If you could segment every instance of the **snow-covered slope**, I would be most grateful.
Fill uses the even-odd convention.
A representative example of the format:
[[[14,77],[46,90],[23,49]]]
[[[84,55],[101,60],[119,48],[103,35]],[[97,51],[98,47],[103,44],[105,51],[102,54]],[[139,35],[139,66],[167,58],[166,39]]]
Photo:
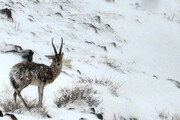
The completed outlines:
[[[50,85],[45,87],[44,105],[49,115],[53,118],[42,118],[40,115],[26,111],[21,113],[13,112],[19,120],[29,119],[78,120],[85,117],[88,120],[99,120],[96,116],[88,112],[89,108],[87,105],[75,104],[64,107],[57,108],[53,101],[55,97],[55,93],[61,88],[70,88],[80,84],[78,81],[81,78],[88,78],[101,80],[105,79],[115,84],[120,84],[121,86],[117,91],[117,95],[112,94],[108,87],[94,84],[89,85],[97,90],[96,97],[101,101],[99,105],[95,107],[96,111],[103,114],[104,120],[143,120],[180,119],[180,91],[178,87],[180,80],[180,74],[178,74],[180,70],[180,33],[180,0],[117,0],[40,0],[9,0],[5,1],[0,1],[0,8],[11,8],[13,20],[7,19],[5,15],[0,14],[0,44],[4,43],[19,45],[26,49],[32,49],[34,52],[34,62],[43,63],[48,65],[52,62],[43,56],[53,54],[53,50],[51,44],[51,39],[54,38],[54,42],[58,48],[62,37],[64,38],[64,44],[63,49],[65,62],[70,61],[71,66],[64,63],[63,69],[61,75]],[[8,75],[12,66],[22,60],[19,56],[11,54],[0,53],[0,92],[1,90],[0,99],[2,101],[11,96],[12,100],[12,89],[9,82]],[[29,86],[23,90],[23,95],[30,99],[37,98],[37,88],[33,86]],[[76,109],[69,110],[70,107],[74,107]],[[3,112],[3,107],[0,108]],[[9,119],[4,117],[2,119]],[[9,90],[7,93],[7,87]]]

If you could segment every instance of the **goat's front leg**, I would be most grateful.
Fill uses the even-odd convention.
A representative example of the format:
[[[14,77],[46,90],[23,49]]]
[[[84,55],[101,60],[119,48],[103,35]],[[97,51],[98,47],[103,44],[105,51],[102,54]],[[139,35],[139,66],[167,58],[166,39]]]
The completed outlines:
[[[38,107],[42,107],[43,94],[44,89],[44,85],[40,85],[42,86],[38,86],[38,90],[39,98],[39,103]]]

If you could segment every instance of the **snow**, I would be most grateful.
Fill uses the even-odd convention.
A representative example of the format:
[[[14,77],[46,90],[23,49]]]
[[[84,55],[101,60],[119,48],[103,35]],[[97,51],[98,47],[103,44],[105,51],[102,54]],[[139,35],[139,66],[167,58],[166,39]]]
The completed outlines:
[[[97,96],[102,100],[99,106],[96,108],[99,113],[103,113],[104,120],[123,119],[137,118],[139,120],[161,120],[159,114],[164,111],[172,115],[179,115],[180,111],[180,91],[173,82],[166,79],[172,79],[180,82],[180,40],[179,42],[180,34],[180,0],[115,0],[115,2],[106,0],[39,0],[40,4],[35,0],[24,1],[22,0],[9,0],[5,1],[0,1],[0,8],[11,8],[12,12],[13,22],[7,19],[4,15],[0,14],[0,51],[4,50],[3,43],[19,45],[24,49],[31,49],[35,52],[33,59],[34,62],[50,65],[51,61],[44,56],[53,54],[53,49],[51,45],[51,39],[54,38],[54,43],[58,49],[61,42],[61,37],[65,38],[63,49],[64,55],[64,59],[70,59],[72,67],[63,66],[63,71],[57,79],[51,84],[45,87],[44,96],[44,105],[50,115],[52,120],[58,119],[69,120],[78,120],[81,118],[86,118],[89,120],[99,120],[96,116],[87,112],[81,112],[89,110],[86,105],[75,106],[76,110],[69,110],[68,106],[61,108],[57,108],[53,102],[56,92],[61,88],[70,88],[78,84],[79,77],[87,77],[101,79],[109,79],[118,84],[122,84],[122,86],[118,91],[119,97],[113,96],[106,87],[102,87],[93,86],[98,92]],[[0,53],[0,84],[0,91],[2,91],[0,95],[0,100],[5,100],[5,96],[9,97],[5,91],[7,85],[11,91],[8,75],[12,66],[21,61],[21,57],[8,53]],[[29,86],[22,91],[22,95],[31,99],[38,98],[37,91],[37,87],[33,86]],[[50,118],[45,118],[33,113],[18,113],[14,113],[19,120],[27,119],[41,119],[45,120]],[[100,16],[100,22],[98,22],[96,16]],[[95,29],[91,25],[97,26],[97,34]],[[107,64],[107,62],[115,66],[115,68]],[[3,120],[9,119],[6,117],[2,117]],[[116,48],[112,43],[116,43]],[[0,105],[0,110],[3,110]],[[103,48],[106,47],[107,51]]]

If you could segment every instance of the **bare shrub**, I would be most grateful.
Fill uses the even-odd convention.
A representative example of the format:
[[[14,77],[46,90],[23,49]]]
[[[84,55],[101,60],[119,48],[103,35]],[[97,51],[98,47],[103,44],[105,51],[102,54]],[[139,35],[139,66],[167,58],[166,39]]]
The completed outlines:
[[[63,62],[63,63],[66,67],[71,68],[72,68],[71,62],[73,61],[70,59],[65,59],[64,57]]]
[[[23,107],[20,103],[20,101],[17,101],[17,103],[13,102],[15,101],[11,99],[8,99],[2,102],[1,100],[0,105],[2,107],[5,112],[14,112],[14,111]]]
[[[119,117],[114,114],[114,116],[113,120],[137,120],[139,119],[135,117],[130,117],[126,118],[120,115]],[[118,119],[118,118],[119,118],[120,119]]]
[[[158,116],[162,119],[166,120],[167,118],[168,120],[169,114],[169,113],[163,111],[161,112],[160,112]]]
[[[180,120],[180,116],[176,114],[174,114],[171,116],[171,120]]]
[[[16,104],[13,98],[11,97],[13,96],[12,93],[13,90],[8,85],[4,84],[4,88],[1,92],[0,99],[0,105],[2,108],[4,112],[8,112],[22,114],[27,114],[25,113],[30,114],[28,113],[33,114],[35,114],[40,116],[41,117],[50,117],[47,112],[46,108],[42,107],[44,108],[37,108],[37,103],[38,103],[36,99],[30,100],[29,98],[25,97],[24,98],[25,101],[27,102],[29,109],[25,109],[27,108],[23,105],[21,100],[17,97],[17,99]]]
[[[164,111],[161,111],[158,116],[161,120],[180,120],[180,115],[168,112]]]
[[[114,84],[114,83],[110,85],[109,88],[109,89],[111,93],[112,94],[117,97],[119,97],[118,89],[119,91],[119,88],[123,85],[121,84]]]
[[[120,68],[121,66],[117,64],[116,64],[112,61],[107,60],[103,62],[105,63],[103,64],[105,64],[112,68],[116,70],[120,70]]]
[[[98,106],[100,102],[98,99],[93,96],[93,94],[96,94],[96,91],[91,88],[93,87],[85,86],[77,86],[73,88],[62,88],[57,92],[55,97],[54,102],[57,106],[58,107],[66,106],[68,104],[78,102],[84,102],[88,104],[90,106]]]
[[[14,100],[10,98],[6,98],[5,100],[1,100],[0,105],[1,107],[2,105],[2,109],[3,108],[5,112],[13,112],[17,110],[19,110],[22,109],[20,110],[24,109],[25,109],[25,108],[23,104],[22,105],[20,100],[18,100],[17,99],[16,104]],[[25,102],[26,100],[29,107],[29,110],[33,109],[31,108],[36,108],[37,101],[35,100],[29,100],[26,98],[25,97]]]
[[[118,91],[121,86],[123,85],[121,84],[113,83],[112,80],[108,79],[102,79],[104,78],[100,79],[95,78],[95,79],[88,77],[80,77],[80,80],[77,82],[89,85],[89,84],[93,85],[91,84],[100,85],[107,87],[111,93],[113,95],[117,97],[119,96]]]
[[[117,60],[109,58],[105,56],[104,59],[103,63],[109,67],[124,74],[125,74],[125,70],[122,68],[122,63],[119,63]]]
[[[3,108],[4,112],[9,112],[16,113],[20,114],[19,113],[23,114],[31,112],[29,113],[33,114],[31,113],[38,115],[42,117],[50,117],[48,114],[47,110],[45,109],[47,108],[37,108],[37,101],[35,100],[30,100],[26,98],[25,99],[29,107],[29,109],[26,109],[24,105],[20,103],[22,102],[19,100],[17,100],[16,104],[13,99],[7,99],[0,102],[0,106]]]
[[[115,2],[115,0],[105,0],[108,2]]]

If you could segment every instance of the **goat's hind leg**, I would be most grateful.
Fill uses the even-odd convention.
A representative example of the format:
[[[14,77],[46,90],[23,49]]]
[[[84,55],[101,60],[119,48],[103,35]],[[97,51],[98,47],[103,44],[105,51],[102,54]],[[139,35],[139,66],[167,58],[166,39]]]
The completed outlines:
[[[28,105],[27,104],[23,98],[22,97],[20,93],[20,91],[16,91],[16,93],[22,101],[26,108],[29,109]]]
[[[28,109],[28,107],[26,103],[22,97],[20,93],[21,92],[19,92],[16,90],[15,90],[13,95],[15,103],[17,102],[17,94],[22,101],[26,108]]]
[[[17,94],[15,90],[13,95],[15,103],[16,103]]]
[[[17,90],[18,86],[15,81],[14,77],[10,77],[10,80],[12,85],[14,89],[14,91],[13,95],[15,103],[16,103],[17,94]]]

